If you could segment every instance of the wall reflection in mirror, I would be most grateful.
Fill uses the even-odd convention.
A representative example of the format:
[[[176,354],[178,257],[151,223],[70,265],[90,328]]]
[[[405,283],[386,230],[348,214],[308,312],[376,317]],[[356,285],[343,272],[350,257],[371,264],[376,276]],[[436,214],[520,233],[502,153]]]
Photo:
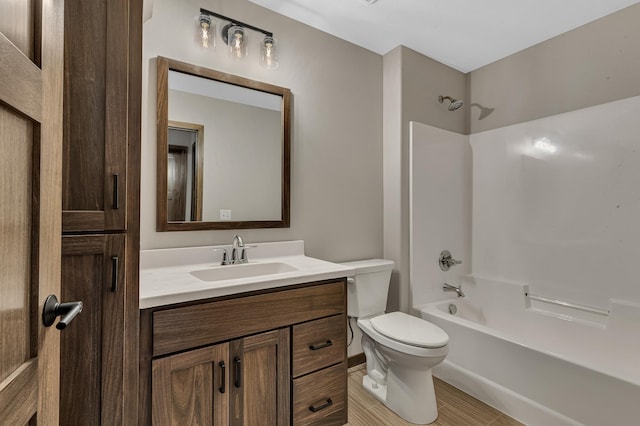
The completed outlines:
[[[158,142],[159,152],[158,171],[159,187],[165,187],[158,194],[158,230],[255,228],[288,226],[289,206],[289,102],[290,92],[286,89],[158,57]],[[166,83],[161,82],[166,64]],[[167,138],[164,144],[161,129]],[[166,95],[166,107],[162,102]],[[166,122],[163,114],[166,108]]]

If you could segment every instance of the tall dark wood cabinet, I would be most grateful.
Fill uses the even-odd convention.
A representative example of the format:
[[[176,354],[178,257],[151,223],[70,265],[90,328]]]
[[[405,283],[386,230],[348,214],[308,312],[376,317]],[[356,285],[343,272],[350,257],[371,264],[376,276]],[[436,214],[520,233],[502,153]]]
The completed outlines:
[[[60,421],[61,425],[124,425],[137,423],[138,339],[138,288],[141,88],[142,0],[65,0],[64,111],[62,230],[62,300],[81,300],[84,305],[83,313],[61,334],[61,360],[65,373],[61,378]]]

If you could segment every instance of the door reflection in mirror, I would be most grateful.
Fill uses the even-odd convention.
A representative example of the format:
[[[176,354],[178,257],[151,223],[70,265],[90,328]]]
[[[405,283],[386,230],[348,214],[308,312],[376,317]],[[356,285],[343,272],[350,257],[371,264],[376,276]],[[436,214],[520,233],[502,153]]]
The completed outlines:
[[[167,185],[167,216],[169,221],[202,221],[203,180],[204,134],[204,126],[198,124],[170,121],[168,131]]]

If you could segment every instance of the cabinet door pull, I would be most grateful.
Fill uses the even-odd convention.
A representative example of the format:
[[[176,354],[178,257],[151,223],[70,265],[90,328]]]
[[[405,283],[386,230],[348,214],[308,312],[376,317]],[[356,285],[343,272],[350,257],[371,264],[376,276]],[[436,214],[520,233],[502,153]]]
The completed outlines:
[[[118,181],[119,175],[117,174],[113,174],[113,193],[112,208],[115,210],[119,209],[119,188]]]
[[[225,386],[226,370],[226,366],[224,361],[220,361],[219,364],[221,371],[221,385],[219,389],[220,393],[224,394],[226,391]]]
[[[315,404],[310,406],[309,409],[311,411],[314,413],[322,410],[331,406],[333,403],[331,399],[332,398],[328,398],[324,401],[323,401],[322,405],[316,406]]]
[[[313,344],[309,346],[309,349],[313,351],[328,347],[332,346],[332,344],[333,344],[331,340],[326,340],[328,341],[318,344]]]
[[[118,281],[119,261],[118,256],[114,256],[111,258],[112,264],[112,280],[111,291],[113,292],[117,292],[118,288]]]
[[[242,384],[241,377],[241,370],[242,372],[241,364],[241,360],[238,356],[234,357],[234,377],[235,375],[234,385],[236,388],[240,388]]]

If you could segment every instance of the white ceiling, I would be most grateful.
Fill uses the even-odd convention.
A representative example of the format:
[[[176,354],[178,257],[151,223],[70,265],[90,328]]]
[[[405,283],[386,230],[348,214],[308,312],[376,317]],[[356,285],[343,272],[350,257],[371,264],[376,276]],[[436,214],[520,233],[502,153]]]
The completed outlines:
[[[380,54],[386,53],[399,45],[403,45],[463,72],[468,72],[626,7],[639,2],[640,0],[396,0],[379,0],[370,6],[366,0],[249,0],[257,4]]]

